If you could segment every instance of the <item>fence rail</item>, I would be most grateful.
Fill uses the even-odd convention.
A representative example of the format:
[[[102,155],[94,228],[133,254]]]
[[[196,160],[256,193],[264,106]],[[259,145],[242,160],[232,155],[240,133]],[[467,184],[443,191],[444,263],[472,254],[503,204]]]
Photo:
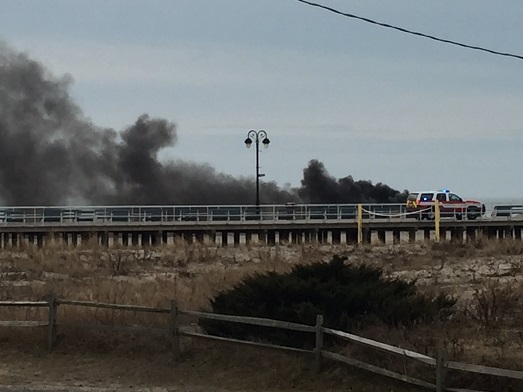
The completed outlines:
[[[70,305],[88,307],[102,308],[120,310],[140,312],[153,313],[170,313],[172,309],[168,308],[156,308],[140,306],[105,303],[100,303],[88,301],[68,300],[56,299],[56,305]]]
[[[413,359],[420,361],[429,365],[436,366],[436,360],[428,356],[412,351],[400,348],[383,343],[377,342],[370,339],[365,338],[345,332],[335,330],[328,328],[324,328],[324,332],[331,335],[336,336],[355,342],[376,348],[376,349],[394,354],[401,355]]]
[[[261,326],[271,327],[306,332],[315,332],[315,327],[306,325],[288,322],[269,319],[251,317],[228,315],[190,311],[180,311],[180,314],[201,318],[240,323]]]
[[[0,306],[7,307],[47,307],[49,306],[49,302],[45,301],[0,301]]]
[[[315,356],[316,371],[321,371],[321,360],[326,358],[347,364],[351,366],[400,381],[440,392],[444,391],[459,392],[480,392],[467,389],[445,387],[446,374],[449,369],[507,378],[523,380],[523,371],[504,369],[486,366],[447,361],[443,352],[438,350],[437,359],[422,354],[345,332],[323,327],[323,316],[318,315],[314,326],[269,319],[180,310],[173,299],[170,308],[164,308],[60,299],[51,296],[48,301],[0,301],[0,307],[48,307],[48,320],[10,320],[0,321],[0,327],[47,327],[47,337],[48,349],[52,350],[56,342],[56,331],[58,327],[73,327],[77,329],[114,330],[130,333],[149,333],[170,336],[172,348],[173,358],[178,360],[180,356],[180,337],[200,338],[224,342],[300,353]],[[181,315],[227,322],[239,323],[313,333],[315,334],[315,345],[313,350],[309,350],[267,343],[216,336],[187,330],[181,326],[179,317]],[[371,348],[418,361],[436,368],[436,384],[407,375],[398,373],[337,353],[326,350],[323,344],[323,339],[325,334],[348,340]],[[76,306],[149,313],[170,314],[169,323],[164,328],[156,327],[95,324],[57,323],[57,308],[61,305]]]
[[[327,351],[322,351],[322,354],[327,358],[333,359],[364,370],[378,374],[414,385],[420,386],[431,389],[435,390],[437,386],[434,384],[421,380],[405,375],[404,375],[385,369],[351,358],[335,353]]]

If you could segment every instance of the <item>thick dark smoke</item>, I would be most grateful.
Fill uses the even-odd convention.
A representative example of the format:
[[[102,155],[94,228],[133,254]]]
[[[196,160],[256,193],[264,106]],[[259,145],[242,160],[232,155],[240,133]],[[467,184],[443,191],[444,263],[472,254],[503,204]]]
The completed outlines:
[[[351,175],[337,180],[328,173],[322,163],[316,160],[311,160],[308,166],[304,171],[304,176],[301,182],[302,186],[298,191],[299,196],[308,203],[356,203],[360,202],[383,203],[397,203],[404,202],[409,194],[407,190],[401,192],[381,183],[374,185],[369,181],[364,180],[354,181]]]
[[[24,54],[18,53],[0,42],[0,203],[7,205],[128,204],[254,204],[254,178],[237,178],[217,172],[209,165],[174,161],[163,162],[158,159],[159,151],[175,144],[177,139],[176,125],[166,120],[151,118],[145,114],[139,117],[134,124],[121,132],[98,127],[86,119],[68,92],[73,79],[67,75],[57,79],[41,65]],[[330,177],[320,162],[312,161],[305,170],[301,189],[282,189],[272,182],[261,183],[260,195],[262,203],[305,202],[329,203],[373,200],[378,201],[393,201],[400,193],[378,183],[375,187],[368,181],[354,182],[350,176],[337,181]]]
[[[159,162],[158,153],[164,148],[175,144],[177,137],[175,125],[163,119],[153,119],[146,115],[141,116],[134,124],[120,133],[110,129],[103,129],[94,125],[86,119],[71,98],[68,91],[72,81],[70,77],[55,78],[42,65],[23,54],[17,53],[0,42],[0,199],[4,205],[58,205],[75,203],[100,204],[250,204],[254,202],[254,184],[252,179],[237,179],[227,175],[218,173],[210,166],[180,162]],[[293,193],[279,188],[273,183],[264,183],[260,192],[264,201],[283,202],[297,199]]]

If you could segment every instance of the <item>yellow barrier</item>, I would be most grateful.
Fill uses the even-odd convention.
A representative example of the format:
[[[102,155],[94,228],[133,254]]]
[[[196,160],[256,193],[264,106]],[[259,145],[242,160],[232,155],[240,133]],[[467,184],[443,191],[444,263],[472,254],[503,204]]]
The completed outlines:
[[[435,203],[435,218],[434,216],[435,222],[435,241],[438,242],[440,241],[440,211],[439,200],[436,200]]]
[[[362,204],[358,204],[357,207],[357,217],[358,237],[358,245],[362,243],[363,241],[362,220],[363,222],[362,209]]]

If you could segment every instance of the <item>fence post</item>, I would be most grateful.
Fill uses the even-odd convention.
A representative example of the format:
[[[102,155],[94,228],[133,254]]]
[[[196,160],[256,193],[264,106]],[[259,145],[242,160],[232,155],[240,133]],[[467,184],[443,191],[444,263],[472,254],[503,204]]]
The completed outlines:
[[[318,374],[321,369],[322,352],[323,344],[323,316],[318,314],[316,318],[315,333],[315,369]]]
[[[178,361],[180,354],[180,345],[179,330],[178,308],[176,300],[171,300],[171,318],[170,327],[171,335],[172,355],[173,361]]]
[[[435,217],[434,215],[435,223],[435,241],[438,242],[440,241],[440,207],[439,200],[436,199],[435,202]]]
[[[48,350],[52,351],[56,338],[56,322],[57,312],[56,295],[51,294],[48,300],[49,304],[48,317],[48,333],[47,340]]]
[[[438,346],[437,350],[436,367],[436,392],[446,392],[446,375],[447,371],[446,362],[446,354],[443,348]]]
[[[358,245],[362,244],[363,240],[363,228],[362,221],[363,217],[362,210],[362,204],[358,204],[357,207],[357,226],[358,230],[357,237],[357,241]]]

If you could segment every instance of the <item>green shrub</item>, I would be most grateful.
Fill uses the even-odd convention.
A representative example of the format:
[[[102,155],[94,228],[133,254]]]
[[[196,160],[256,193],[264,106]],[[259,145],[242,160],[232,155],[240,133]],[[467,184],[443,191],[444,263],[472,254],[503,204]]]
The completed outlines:
[[[211,302],[213,313],[266,318],[304,324],[315,325],[316,315],[323,315],[325,327],[344,331],[378,322],[391,326],[408,326],[421,322],[428,322],[440,316],[449,314],[456,301],[445,294],[441,294],[433,298],[416,292],[415,282],[405,282],[398,279],[385,279],[380,269],[368,266],[353,266],[344,264],[345,258],[335,256],[331,262],[296,266],[289,273],[281,274],[270,272],[249,277],[231,289],[220,293]],[[202,319],[199,324],[209,334],[241,339],[257,339],[295,346],[309,346],[302,341],[309,341],[311,346],[315,338],[310,334],[298,333],[280,329]]]

